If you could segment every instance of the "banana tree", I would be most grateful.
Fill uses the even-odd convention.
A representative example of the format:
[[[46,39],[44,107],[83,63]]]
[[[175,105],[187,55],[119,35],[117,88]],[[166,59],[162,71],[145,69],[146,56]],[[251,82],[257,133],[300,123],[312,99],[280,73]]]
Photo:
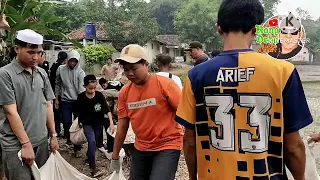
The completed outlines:
[[[50,13],[49,12],[53,4],[48,2],[43,2],[36,0],[26,0],[22,5],[17,8],[15,8],[9,5],[5,6],[5,13],[8,18],[7,18],[11,28],[7,35],[7,43],[13,44],[14,39],[16,35],[17,31],[24,29],[31,29],[36,31],[45,36],[48,35],[58,36],[71,42],[76,46],[80,48],[83,46],[76,41],[71,39],[67,36],[59,31],[48,27],[50,24],[64,20],[64,18],[56,16]]]

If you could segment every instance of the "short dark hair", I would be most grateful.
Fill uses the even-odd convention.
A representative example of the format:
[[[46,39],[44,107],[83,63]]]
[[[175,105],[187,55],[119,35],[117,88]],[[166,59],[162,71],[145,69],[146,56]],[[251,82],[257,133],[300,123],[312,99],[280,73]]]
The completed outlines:
[[[22,41],[18,39],[15,39],[14,42],[16,46],[21,47],[33,49],[38,49],[36,48],[42,47],[42,45],[32,44]]]
[[[58,57],[57,62],[60,63],[61,63],[67,59],[68,54],[66,52],[62,51],[61,50],[58,54]]]
[[[99,83],[102,87],[103,84],[107,83],[107,80],[105,78],[101,78],[99,79]]]
[[[223,0],[220,6],[218,13],[218,21],[217,23],[221,28],[224,33],[235,32],[240,32],[247,33],[252,29],[258,24],[262,24],[264,20],[264,10],[262,5],[260,1],[258,0]]]
[[[97,82],[96,77],[95,75],[89,74],[90,75],[86,75],[84,78],[84,85],[87,86],[91,83]]]
[[[168,65],[172,62],[172,58],[168,55],[162,54],[160,54],[156,56],[156,62],[161,65]]]

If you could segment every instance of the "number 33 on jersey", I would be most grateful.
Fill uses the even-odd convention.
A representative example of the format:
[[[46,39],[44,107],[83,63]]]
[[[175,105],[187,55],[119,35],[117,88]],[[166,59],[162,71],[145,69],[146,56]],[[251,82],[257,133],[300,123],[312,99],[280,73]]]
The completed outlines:
[[[312,120],[299,76],[293,65],[284,61],[275,60],[267,56],[247,50],[234,50],[224,52],[215,58],[192,69],[189,73],[184,86],[182,98],[179,105],[176,121],[188,128],[196,131],[197,148],[198,180],[286,180],[283,158],[283,134],[295,132],[310,124]]]

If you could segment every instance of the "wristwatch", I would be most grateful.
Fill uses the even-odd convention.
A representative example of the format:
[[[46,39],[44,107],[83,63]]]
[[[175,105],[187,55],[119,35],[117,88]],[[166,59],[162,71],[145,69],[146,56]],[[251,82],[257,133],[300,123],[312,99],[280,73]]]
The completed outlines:
[[[57,137],[59,135],[57,133],[53,133],[52,135],[51,133],[51,137]]]

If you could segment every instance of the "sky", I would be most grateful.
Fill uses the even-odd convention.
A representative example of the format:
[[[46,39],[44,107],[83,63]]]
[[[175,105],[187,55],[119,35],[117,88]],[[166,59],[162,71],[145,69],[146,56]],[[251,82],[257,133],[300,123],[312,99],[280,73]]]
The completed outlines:
[[[318,19],[320,16],[320,9],[319,11],[320,4],[320,0],[281,0],[281,3],[278,4],[277,9],[278,14],[284,15],[289,14],[287,13],[291,11],[294,12],[299,7],[300,7],[304,10],[308,11],[314,20]],[[295,13],[293,14],[297,15]]]

